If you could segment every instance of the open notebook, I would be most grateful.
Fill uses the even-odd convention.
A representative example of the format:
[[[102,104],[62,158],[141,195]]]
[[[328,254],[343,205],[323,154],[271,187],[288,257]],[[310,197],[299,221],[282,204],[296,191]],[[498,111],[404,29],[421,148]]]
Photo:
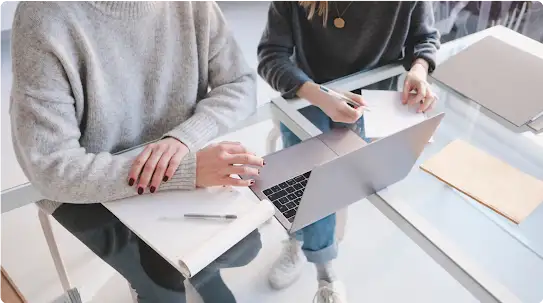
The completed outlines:
[[[274,207],[269,201],[259,201],[255,198],[251,199],[236,189],[219,187],[220,188],[200,189],[193,191],[171,191],[161,192],[151,195],[145,195],[103,204],[138,236],[183,274],[187,278],[192,277],[274,215]],[[234,214],[239,217],[234,220],[192,219],[184,218],[184,213],[229,214]]]
[[[160,192],[150,195],[137,196],[104,204],[115,216],[158,253],[188,278],[192,277],[274,215],[275,208],[268,200],[261,201],[247,188],[219,188],[200,189],[193,191],[170,191]],[[225,141],[242,141],[247,148],[259,155],[265,155],[265,136],[255,138],[255,134],[264,134],[273,128],[273,124],[270,120],[246,127],[213,140],[210,144]],[[232,221],[227,221],[192,219],[183,219],[184,213],[229,214],[236,214],[238,218]],[[136,156],[142,149],[141,147],[125,152]]]

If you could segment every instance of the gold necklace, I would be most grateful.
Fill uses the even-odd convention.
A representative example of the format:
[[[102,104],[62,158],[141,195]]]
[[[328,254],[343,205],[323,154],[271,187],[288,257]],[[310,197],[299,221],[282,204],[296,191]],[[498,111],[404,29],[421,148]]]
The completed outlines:
[[[335,18],[333,23],[336,28],[340,29],[344,28],[345,24],[345,20],[342,17],[349,8],[354,1],[351,1],[341,14],[340,13],[338,7],[337,2],[333,2],[335,3],[336,10],[338,14],[338,17]]]

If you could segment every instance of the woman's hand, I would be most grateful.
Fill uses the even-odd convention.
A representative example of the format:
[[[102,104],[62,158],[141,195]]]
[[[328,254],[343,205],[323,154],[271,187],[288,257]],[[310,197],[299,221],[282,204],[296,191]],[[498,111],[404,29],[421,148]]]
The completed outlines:
[[[307,100],[314,105],[318,107],[335,122],[349,123],[352,124],[359,120],[363,113],[365,104],[361,96],[353,93],[342,93],[347,97],[360,105],[358,108],[353,108],[344,101],[334,97],[320,90],[318,84],[307,82],[298,89],[298,96]]]
[[[166,138],[154,143],[148,144],[145,148],[138,156],[133,163],[129,176],[129,185],[133,186],[137,180],[137,188],[138,194],[142,195],[148,185],[150,188],[150,192],[154,193],[159,186],[161,182],[165,182],[173,176],[180,164],[183,158],[189,151],[187,147],[181,142],[174,138]]]
[[[432,109],[437,100],[434,94],[433,94],[427,81],[427,64],[423,59],[418,59],[407,74],[403,88],[402,103],[411,105],[421,103],[416,112],[425,112]]]
[[[196,183],[196,187],[226,186],[251,186],[255,182],[252,180],[243,180],[231,177],[231,175],[236,175],[257,176],[259,173],[259,169],[251,166],[262,167],[264,164],[264,160],[247,151],[247,149],[237,142],[223,142],[208,146],[198,152],[196,157],[197,161]]]

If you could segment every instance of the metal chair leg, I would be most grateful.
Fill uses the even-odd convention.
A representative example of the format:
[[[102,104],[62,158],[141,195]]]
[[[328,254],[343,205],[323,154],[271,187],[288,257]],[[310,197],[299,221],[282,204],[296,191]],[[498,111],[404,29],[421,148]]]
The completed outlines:
[[[58,275],[62,286],[64,291],[67,292],[72,288],[70,284],[68,276],[66,270],[59,252],[58,248],[53,232],[50,220],[49,215],[41,210],[39,210],[38,214],[42,229],[51,255]]]

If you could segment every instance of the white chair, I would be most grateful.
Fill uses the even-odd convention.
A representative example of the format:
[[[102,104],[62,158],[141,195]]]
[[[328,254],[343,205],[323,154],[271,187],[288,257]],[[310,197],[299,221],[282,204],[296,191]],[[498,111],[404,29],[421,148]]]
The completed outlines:
[[[38,209],[38,215],[44,235],[58,275],[63,289],[64,293],[68,293],[74,289],[71,284],[65,267],[58,248],[53,231],[49,215],[40,209]],[[133,302],[137,303],[137,295],[130,285],[128,285],[132,298]]]

